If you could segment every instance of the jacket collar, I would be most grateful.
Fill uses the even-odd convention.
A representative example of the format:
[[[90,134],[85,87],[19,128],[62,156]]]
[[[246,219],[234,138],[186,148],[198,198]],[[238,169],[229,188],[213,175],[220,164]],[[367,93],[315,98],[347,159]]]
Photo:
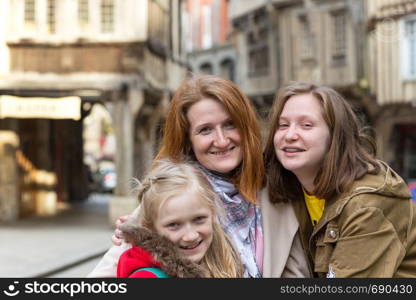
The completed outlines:
[[[312,235],[314,235],[329,222],[341,214],[343,209],[350,199],[361,194],[365,194],[374,193],[386,196],[402,198],[410,198],[410,193],[402,178],[398,175],[385,163],[381,161],[378,161],[380,165],[381,169],[378,174],[367,173],[364,177],[355,181],[349,190],[335,197],[329,201],[326,201],[326,205],[323,216],[314,229]],[[369,173],[373,168],[369,165]]]
[[[199,278],[206,277],[203,268],[199,265],[183,257],[175,245],[169,240],[143,227],[127,222],[121,228],[124,237],[126,241],[150,253],[155,261],[161,265],[163,270],[171,277],[190,278]]]
[[[381,168],[378,174],[372,174],[368,173],[362,178],[355,181],[350,189],[343,193],[338,195],[326,202],[326,206],[323,214],[318,224],[314,227],[312,226],[305,203],[305,201],[294,201],[293,203],[296,215],[297,215],[302,233],[301,238],[304,246],[307,251],[310,262],[313,265],[315,235],[326,226],[331,221],[338,217],[342,212],[344,208],[352,198],[362,194],[372,194],[374,193],[386,196],[402,198],[410,198],[410,193],[406,185],[399,175],[396,174],[388,165],[381,161],[379,161]]]

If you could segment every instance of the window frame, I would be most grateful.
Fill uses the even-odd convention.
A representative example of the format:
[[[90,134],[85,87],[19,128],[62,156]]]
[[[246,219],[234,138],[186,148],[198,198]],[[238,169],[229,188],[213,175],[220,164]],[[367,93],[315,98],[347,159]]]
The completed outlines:
[[[114,34],[115,32],[115,16],[116,2],[113,0],[101,0],[100,7],[100,33],[103,34]],[[108,12],[109,11],[104,11],[105,10],[109,9],[110,7],[113,9]],[[105,2],[110,2],[108,3]],[[112,21],[110,22],[107,21]]]
[[[316,47],[315,42],[316,38],[311,29],[311,23],[308,16],[304,14],[298,16],[299,27],[301,31],[300,44],[300,56],[302,60],[308,60],[315,59],[316,51]]]
[[[268,24],[268,17],[265,12],[261,12],[253,15],[249,16],[249,21],[250,25],[246,33],[247,56],[248,62],[248,77],[255,77],[268,76],[270,71],[270,65],[271,61],[270,54],[270,46],[269,42],[270,34],[270,30]]]
[[[416,14],[412,14],[403,18],[400,23],[400,34],[402,43],[398,43],[402,45],[401,53],[402,60],[401,58],[402,75],[403,79],[407,81],[416,81]],[[413,35],[410,39],[407,35],[407,23],[413,22]],[[410,47],[413,47],[413,55],[411,55],[410,51]]]
[[[57,33],[56,28],[57,30],[57,22],[56,24],[57,18],[57,1],[55,0],[47,0],[46,3],[46,15],[47,13],[46,20],[47,32],[52,35]]]
[[[348,12],[345,8],[334,10],[334,11],[330,12],[331,32],[331,60],[333,64],[337,66],[341,65],[345,65],[347,61],[348,47],[348,29],[347,31],[348,23],[348,17],[347,12]],[[342,17],[343,20],[342,24],[343,24],[342,28],[339,27],[337,18]]]
[[[78,0],[77,5],[77,18],[78,24],[81,28],[85,28],[89,25],[90,21],[90,15],[89,0]]]
[[[27,31],[31,32],[35,31],[36,25],[36,1],[34,0],[25,0],[23,3],[23,22],[25,31]],[[28,10],[29,4],[28,6],[29,3],[32,9],[31,11]],[[31,14],[29,19],[28,12],[32,13]]]

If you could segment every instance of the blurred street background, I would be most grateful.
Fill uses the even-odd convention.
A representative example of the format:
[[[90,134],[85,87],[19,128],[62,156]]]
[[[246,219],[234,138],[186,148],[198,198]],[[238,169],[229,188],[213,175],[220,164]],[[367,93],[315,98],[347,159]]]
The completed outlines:
[[[333,87],[348,99],[375,139],[379,149],[378,157],[391,165],[406,181],[416,201],[416,0],[41,0],[0,0],[0,237],[2,244],[0,251],[0,277],[83,277],[91,270],[97,258],[110,246],[114,223],[118,216],[131,212],[137,203],[131,192],[131,178],[140,178],[147,172],[158,147],[167,107],[176,89],[188,73],[220,75],[235,82],[254,104],[262,124],[263,134],[267,133],[267,116],[278,88],[292,81],[310,81]]]
[[[109,195],[97,194],[92,194],[85,202],[74,203],[71,207],[61,207],[54,216],[40,217],[35,216],[19,220],[0,227],[0,239],[3,245],[0,249],[0,277],[85,277],[95,266],[99,259],[111,244],[111,237],[113,230],[108,223],[107,214]]]

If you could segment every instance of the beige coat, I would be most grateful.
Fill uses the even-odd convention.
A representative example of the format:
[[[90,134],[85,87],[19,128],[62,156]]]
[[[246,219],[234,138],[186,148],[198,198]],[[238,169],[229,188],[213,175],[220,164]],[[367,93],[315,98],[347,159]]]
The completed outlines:
[[[264,245],[263,272],[263,277],[285,277],[289,278],[300,277],[311,277],[307,261],[302,248],[298,232],[299,226],[293,209],[291,205],[287,203],[271,204],[268,199],[267,191],[263,189],[260,194],[263,223]],[[121,246],[112,246],[105,255],[88,277],[115,277],[117,268],[118,257],[126,250],[132,246],[125,243]],[[131,214],[137,216],[138,208]]]

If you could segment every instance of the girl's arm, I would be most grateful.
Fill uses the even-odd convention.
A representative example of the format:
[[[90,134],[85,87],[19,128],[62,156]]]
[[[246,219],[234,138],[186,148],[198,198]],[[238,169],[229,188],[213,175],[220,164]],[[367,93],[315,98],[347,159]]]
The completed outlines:
[[[139,207],[137,207],[130,216],[126,218],[122,217],[117,220],[116,225],[117,227],[113,236],[112,237],[112,241],[114,245],[105,253],[103,257],[96,266],[86,277],[96,277],[100,278],[105,277],[116,277],[117,269],[117,263],[122,253],[127,249],[131,248],[131,244],[125,243],[122,239],[121,232],[118,228],[130,217],[137,217],[139,212]]]

